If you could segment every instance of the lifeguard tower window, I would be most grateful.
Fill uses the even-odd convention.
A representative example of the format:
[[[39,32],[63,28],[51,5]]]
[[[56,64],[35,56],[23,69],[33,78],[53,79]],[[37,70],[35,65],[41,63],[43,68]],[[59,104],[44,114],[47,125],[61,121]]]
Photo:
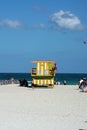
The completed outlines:
[[[32,68],[32,74],[35,75],[36,75],[36,68]]]

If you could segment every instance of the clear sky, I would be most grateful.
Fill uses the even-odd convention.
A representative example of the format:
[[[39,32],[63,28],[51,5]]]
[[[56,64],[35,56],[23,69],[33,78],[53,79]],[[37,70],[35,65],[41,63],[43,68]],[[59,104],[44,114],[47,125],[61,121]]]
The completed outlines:
[[[60,73],[87,73],[87,42],[85,45],[83,41],[87,41],[87,0],[33,0],[0,0],[0,72],[30,72],[30,70],[32,66],[32,60],[55,60],[57,64],[57,72]]]

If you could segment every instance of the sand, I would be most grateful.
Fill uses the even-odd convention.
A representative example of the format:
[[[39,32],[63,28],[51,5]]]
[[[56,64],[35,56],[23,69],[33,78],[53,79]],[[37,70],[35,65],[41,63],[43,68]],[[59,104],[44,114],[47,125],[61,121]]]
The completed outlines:
[[[0,85],[0,130],[87,130],[87,93],[81,92],[80,91],[76,85],[65,85],[67,86],[62,85],[56,86],[53,88],[37,88],[31,89],[33,88],[20,87],[16,84],[17,85],[11,84],[13,85]]]

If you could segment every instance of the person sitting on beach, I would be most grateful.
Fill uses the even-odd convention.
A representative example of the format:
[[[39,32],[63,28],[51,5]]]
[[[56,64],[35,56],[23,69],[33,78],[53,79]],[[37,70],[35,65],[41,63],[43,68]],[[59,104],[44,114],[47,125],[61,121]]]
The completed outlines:
[[[23,86],[28,87],[28,83],[26,79],[24,79],[23,82]]]
[[[20,87],[21,86],[23,86],[23,80],[19,80]]]
[[[23,86],[28,87],[28,83],[26,79],[22,80],[19,80],[20,86]]]
[[[78,85],[79,83],[79,89],[82,89],[82,87],[84,83],[83,77],[79,82]]]
[[[64,79],[63,84],[66,85],[66,80],[65,81]]]

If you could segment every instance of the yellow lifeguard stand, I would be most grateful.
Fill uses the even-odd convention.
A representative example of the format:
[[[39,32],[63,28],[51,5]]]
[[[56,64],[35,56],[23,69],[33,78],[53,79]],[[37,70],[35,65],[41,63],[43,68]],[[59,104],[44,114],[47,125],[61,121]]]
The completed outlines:
[[[54,84],[54,77],[56,73],[56,65],[55,61],[49,60],[50,61],[45,61],[35,60],[31,62],[36,64],[36,68],[32,68],[31,70],[32,82],[35,86],[52,86],[53,88]]]

